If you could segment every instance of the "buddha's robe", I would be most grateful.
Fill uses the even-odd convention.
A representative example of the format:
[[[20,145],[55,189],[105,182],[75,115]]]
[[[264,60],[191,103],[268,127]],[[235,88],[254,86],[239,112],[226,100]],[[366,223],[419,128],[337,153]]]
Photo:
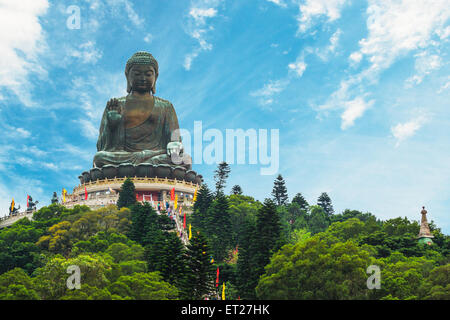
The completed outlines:
[[[149,104],[148,108],[151,108],[150,115],[138,125],[127,129],[125,125],[126,114],[115,117],[105,108],[102,118],[97,146],[98,151],[94,157],[94,167],[102,167],[107,164],[118,165],[122,163],[131,163],[136,165],[141,163],[164,164],[175,165],[167,154],[167,144],[172,141],[182,142],[178,131],[179,127],[178,120],[173,106],[170,102],[154,96],[154,105]],[[126,103],[132,103],[132,97],[126,97],[118,98],[119,104],[124,111]],[[190,166],[182,165],[190,170]]]

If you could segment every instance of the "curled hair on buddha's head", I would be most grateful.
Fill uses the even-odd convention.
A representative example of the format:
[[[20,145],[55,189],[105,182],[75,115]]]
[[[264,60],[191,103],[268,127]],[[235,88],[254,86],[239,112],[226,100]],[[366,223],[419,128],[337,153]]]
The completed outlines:
[[[125,71],[125,75],[128,80],[128,75],[131,68],[135,65],[149,65],[153,67],[155,71],[155,83],[153,87],[152,88],[152,93],[155,94],[156,90],[156,81],[158,77],[158,63],[156,59],[149,53],[144,51],[141,51],[137,52],[127,61]],[[131,91],[131,87],[128,81],[127,82],[127,92],[130,93]]]

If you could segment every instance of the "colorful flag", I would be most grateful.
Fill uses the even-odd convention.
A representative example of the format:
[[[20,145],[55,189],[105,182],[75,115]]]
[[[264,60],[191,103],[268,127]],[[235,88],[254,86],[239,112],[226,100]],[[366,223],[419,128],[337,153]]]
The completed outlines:
[[[85,185],[85,200],[89,199],[88,198],[88,195],[87,190]]]
[[[11,212],[15,211],[14,210],[15,202],[14,203],[14,198],[12,198],[11,207]]]
[[[29,195],[27,195],[27,209],[29,206]]]
[[[186,229],[186,213],[184,213],[184,220],[183,225],[183,229]]]
[[[223,283],[222,296],[222,300],[225,300],[225,282]]]
[[[174,199],[175,201],[175,188],[172,188],[171,193],[170,194],[172,202]]]
[[[176,195],[175,198],[174,205],[174,209],[177,209],[178,205],[178,195]]]
[[[192,237],[191,224],[189,226],[189,235],[188,239],[191,240]]]
[[[63,199],[63,203],[65,203],[66,199],[65,201],[65,196],[67,192],[63,187],[62,195]]]
[[[219,272],[219,268],[218,266],[216,273],[216,287],[218,287],[219,283],[219,276],[220,270]]]
[[[195,189],[193,198],[193,202],[196,202],[197,198],[197,189]]]

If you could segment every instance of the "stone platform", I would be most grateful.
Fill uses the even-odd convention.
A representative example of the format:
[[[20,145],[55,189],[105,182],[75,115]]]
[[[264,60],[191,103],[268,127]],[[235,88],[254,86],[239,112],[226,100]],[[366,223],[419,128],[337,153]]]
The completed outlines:
[[[174,202],[170,200],[170,193],[173,188],[175,189],[175,194],[178,195],[178,206],[183,206],[188,208],[193,205],[192,201],[195,190],[200,188],[200,184],[190,181],[180,180],[168,178],[148,177],[133,177],[129,177],[133,182],[135,186],[137,198],[138,201],[146,201],[151,202],[152,199],[156,207],[159,203],[163,209],[167,201],[172,207]],[[68,208],[72,208],[76,205],[86,205],[93,209],[97,209],[112,204],[116,204],[119,196],[119,192],[122,185],[127,177],[119,178],[116,177],[112,179],[105,178],[83,183],[74,188],[72,194],[66,194],[67,201],[62,204]],[[87,199],[84,198],[87,191]]]

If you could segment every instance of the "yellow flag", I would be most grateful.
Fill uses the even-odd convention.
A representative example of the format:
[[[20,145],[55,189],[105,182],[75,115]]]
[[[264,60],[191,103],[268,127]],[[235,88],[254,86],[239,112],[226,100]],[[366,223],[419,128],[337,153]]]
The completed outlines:
[[[187,239],[191,240],[192,237],[191,224],[189,224],[189,238]]]
[[[63,201],[65,204],[65,196],[67,192],[63,187],[62,195],[63,197]]]
[[[178,203],[178,195],[175,196],[174,205],[174,209],[177,209]]]
[[[196,202],[197,198],[197,189],[195,189],[193,198],[193,202]]]
[[[11,209],[12,212],[14,209],[15,204],[14,199],[15,198],[12,198]]]
[[[222,300],[225,300],[225,282],[223,283],[222,296]]]

